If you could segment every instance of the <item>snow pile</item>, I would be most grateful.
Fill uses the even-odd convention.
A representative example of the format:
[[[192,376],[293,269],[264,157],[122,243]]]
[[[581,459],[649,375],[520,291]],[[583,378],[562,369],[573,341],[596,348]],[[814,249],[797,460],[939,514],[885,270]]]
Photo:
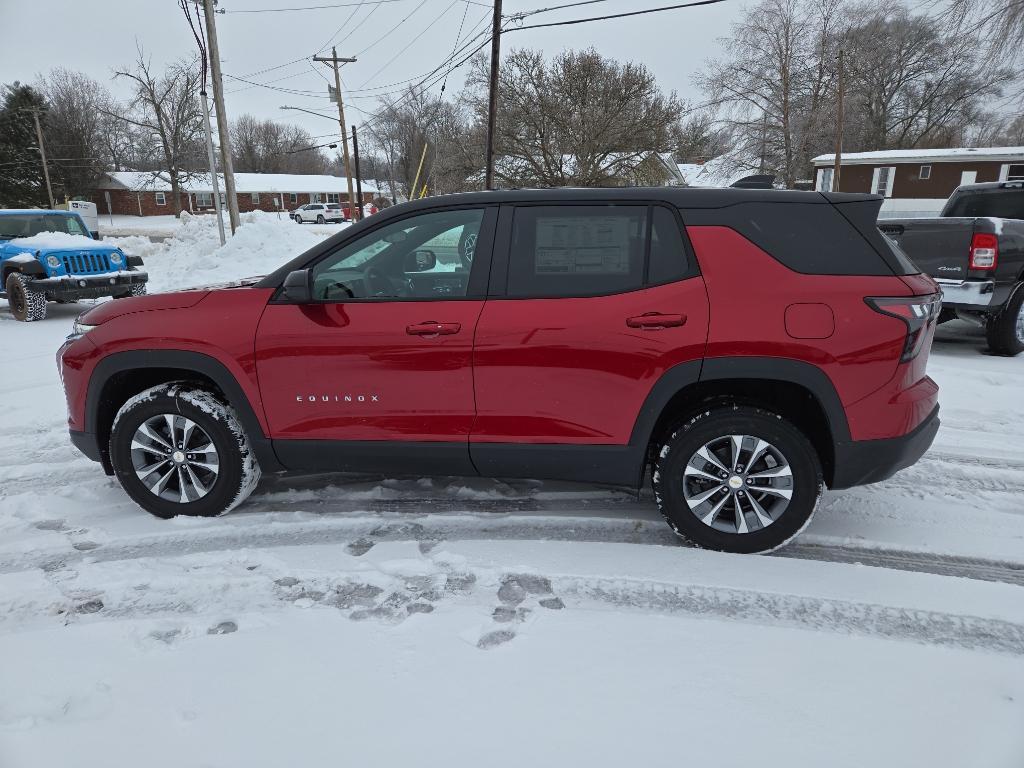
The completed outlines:
[[[155,250],[145,265],[150,277],[149,292],[166,291],[212,283],[229,282],[252,276],[267,274],[337,231],[337,227],[328,230],[307,228],[275,214],[252,212],[241,215],[241,228],[221,248],[214,217],[182,215],[181,225],[173,239],[165,242],[162,251]]]
[[[36,249],[88,249],[92,250],[105,249],[111,246],[85,236],[70,234],[62,232],[44,232],[29,237],[12,239],[10,243],[15,246]]]
[[[102,242],[106,245],[118,248],[128,255],[134,255],[142,257],[148,268],[148,259],[161,254],[167,249],[163,242],[152,242],[147,236],[131,235],[120,237],[104,237]]]

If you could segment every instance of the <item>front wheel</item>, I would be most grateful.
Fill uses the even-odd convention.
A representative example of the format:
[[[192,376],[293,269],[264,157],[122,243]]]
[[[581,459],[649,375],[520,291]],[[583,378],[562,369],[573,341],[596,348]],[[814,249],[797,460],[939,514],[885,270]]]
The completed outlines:
[[[734,405],[722,405],[706,408],[682,425],[661,445],[653,474],[654,491],[661,512],[677,535],[700,547],[734,553],[763,553],[779,548],[799,533],[809,522],[823,491],[822,469],[816,452],[802,432],[781,417],[759,408]]]
[[[45,319],[47,312],[47,303],[45,293],[32,287],[32,279],[18,272],[11,272],[6,281],[6,287],[7,297],[10,309],[16,320],[27,322],[36,321]]]
[[[1003,307],[986,320],[986,336],[990,352],[995,355],[1006,356],[1015,356],[1024,351],[1024,283],[1020,283],[1016,287]]]
[[[176,382],[153,387],[129,399],[115,416],[109,444],[110,458],[118,481],[133,500],[153,515],[165,519],[177,516],[215,516],[228,512],[246,499],[259,482],[260,469],[244,431],[233,409],[209,391],[184,382]]]

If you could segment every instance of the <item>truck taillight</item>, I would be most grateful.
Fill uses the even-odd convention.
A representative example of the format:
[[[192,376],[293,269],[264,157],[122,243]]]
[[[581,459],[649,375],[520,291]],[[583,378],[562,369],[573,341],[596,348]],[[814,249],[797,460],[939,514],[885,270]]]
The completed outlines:
[[[981,233],[975,233],[972,238],[970,249],[969,270],[993,270],[997,267],[998,255],[998,238],[995,234]]]
[[[900,297],[883,297],[865,298],[866,303],[876,311],[902,320],[907,325],[907,335],[900,362],[904,363],[913,359],[921,352],[928,337],[929,330],[933,328],[941,309],[941,293],[924,296]]]

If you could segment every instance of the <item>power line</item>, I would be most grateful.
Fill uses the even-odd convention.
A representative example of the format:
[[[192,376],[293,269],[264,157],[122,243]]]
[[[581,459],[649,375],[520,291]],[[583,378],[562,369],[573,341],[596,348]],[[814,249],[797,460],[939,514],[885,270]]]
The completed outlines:
[[[239,10],[225,10],[224,13],[229,14],[283,13],[284,12],[321,10],[328,9],[352,7],[362,7],[364,4],[369,5],[379,5],[398,2],[402,2],[404,0],[365,0],[365,2],[351,2],[311,6],[276,8],[249,9]]]
[[[686,8],[719,4],[728,0],[696,0],[696,1],[681,4],[601,16],[522,26],[510,28],[506,31],[515,31],[580,24],[584,23],[630,17]]]
[[[426,4],[427,0],[421,0],[421,2],[408,14],[394,25],[386,32],[373,42],[363,49],[353,55],[358,57],[367,52],[383,40],[396,31],[407,21],[414,15]]]
[[[607,0],[581,0],[577,2],[566,3],[559,5],[512,14],[509,14],[506,18],[513,20],[517,20],[538,14],[546,12],[585,5],[589,5],[609,1]]]
[[[453,0],[450,4],[415,36],[403,47],[383,65],[364,81],[360,87],[364,86],[382,72],[397,59],[404,54],[409,47],[417,41],[450,11],[460,0]]]

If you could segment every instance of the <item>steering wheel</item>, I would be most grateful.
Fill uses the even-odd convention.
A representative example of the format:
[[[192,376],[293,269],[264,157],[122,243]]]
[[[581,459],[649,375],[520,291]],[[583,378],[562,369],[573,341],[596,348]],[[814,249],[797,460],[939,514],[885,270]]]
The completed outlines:
[[[325,285],[322,298],[325,300],[332,298],[332,293],[336,291],[344,293],[349,298],[356,298],[350,287],[344,283],[340,282],[333,282]]]
[[[394,296],[401,295],[394,284],[391,279],[382,272],[376,267],[371,266],[365,270],[364,277],[368,290],[369,296]]]

